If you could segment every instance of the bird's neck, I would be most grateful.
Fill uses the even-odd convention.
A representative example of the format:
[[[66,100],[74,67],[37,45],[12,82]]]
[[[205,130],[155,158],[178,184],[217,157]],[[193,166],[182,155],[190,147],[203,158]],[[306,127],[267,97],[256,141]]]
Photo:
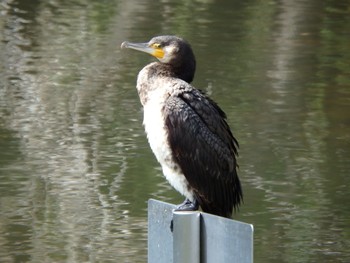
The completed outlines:
[[[138,76],[137,83],[137,88],[142,105],[146,104],[148,100],[150,95],[156,90],[161,89],[164,94],[168,94],[167,88],[171,87],[173,83],[177,83],[176,79],[178,79],[189,83],[192,81],[194,73],[192,69],[192,71],[181,68],[175,68],[171,65],[158,62],[154,62],[144,67],[140,72]]]
[[[194,77],[195,69],[195,65],[185,63],[178,65],[165,64],[163,63],[157,62],[154,64],[155,76],[169,77],[178,78],[187,82],[187,83],[191,83]]]
[[[177,68],[174,68],[174,72],[176,73],[176,77],[185,81],[188,83],[191,83],[193,81],[194,75],[194,70],[191,68],[187,66],[181,66]]]

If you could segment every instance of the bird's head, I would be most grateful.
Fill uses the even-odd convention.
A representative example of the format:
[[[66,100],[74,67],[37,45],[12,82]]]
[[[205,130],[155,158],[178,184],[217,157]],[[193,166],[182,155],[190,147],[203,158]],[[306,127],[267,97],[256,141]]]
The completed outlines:
[[[174,69],[179,77],[189,82],[191,82],[193,78],[196,64],[194,55],[191,47],[184,39],[174,36],[167,35],[165,36],[159,36],[152,38],[149,42],[143,43],[133,43],[125,41],[121,44],[121,48],[128,48],[140,51],[145,52],[157,58],[161,63],[171,65]]]

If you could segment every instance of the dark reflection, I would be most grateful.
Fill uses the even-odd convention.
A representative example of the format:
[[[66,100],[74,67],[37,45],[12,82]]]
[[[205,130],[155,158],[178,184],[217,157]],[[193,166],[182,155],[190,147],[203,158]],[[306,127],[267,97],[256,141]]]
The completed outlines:
[[[347,184],[350,151],[350,101],[349,2],[327,1],[321,5],[316,1],[293,2],[287,1],[165,1],[161,3],[149,1],[23,1],[2,1],[0,11],[0,136],[0,262],[103,262],[107,261],[130,262],[146,262],[147,252],[147,198],[154,198],[178,204],[182,199],[166,182],[147,144],[142,125],[142,112],[135,89],[136,73],[151,59],[147,56],[129,56],[118,49],[123,40],[144,41],[157,34],[178,34],[192,42],[199,68],[193,85],[209,92],[227,113],[230,124],[241,145],[239,162],[246,202],[235,217],[255,225],[255,259],[260,262],[349,262],[349,196]]]
[[[115,54],[116,44],[121,42],[124,37],[120,39],[106,35],[99,35],[101,30],[87,30],[91,13],[95,7],[74,3],[60,5],[54,2],[42,3],[33,10],[34,6],[26,6],[16,2],[13,6],[8,6],[9,14],[4,17],[7,33],[2,40],[6,49],[1,55],[8,62],[3,65],[5,74],[1,80],[4,84],[4,96],[1,102],[1,117],[20,142],[15,150],[23,155],[23,159],[16,164],[27,171],[12,172],[11,167],[4,171],[7,177],[13,179],[13,184],[1,184],[11,189],[18,185],[21,177],[26,180],[23,186],[11,194],[12,198],[7,198],[8,206],[2,206],[2,222],[12,222],[3,227],[1,246],[1,258],[16,261],[65,261],[76,262],[115,259],[115,251],[119,251],[121,260],[140,253],[140,258],[145,258],[145,219],[138,219],[143,203],[135,202],[139,205],[135,213],[131,215],[129,201],[121,198],[120,190],[126,171],[132,166],[127,163],[132,156],[125,156],[128,150],[135,149],[139,136],[134,127],[138,127],[136,100],[132,101],[125,95],[125,90],[115,85],[121,79],[115,66],[118,62],[108,54]],[[33,24],[29,19],[29,12],[34,13]],[[11,214],[11,210],[17,210],[16,219]],[[90,49],[97,46],[95,53],[91,54]],[[5,191],[1,191],[2,198],[6,197]],[[21,24],[34,26],[29,29]],[[35,31],[35,25],[39,28],[40,33]],[[16,14],[26,14],[25,18]],[[133,87],[129,87],[130,92],[134,91]],[[127,112],[121,116],[122,110]]]

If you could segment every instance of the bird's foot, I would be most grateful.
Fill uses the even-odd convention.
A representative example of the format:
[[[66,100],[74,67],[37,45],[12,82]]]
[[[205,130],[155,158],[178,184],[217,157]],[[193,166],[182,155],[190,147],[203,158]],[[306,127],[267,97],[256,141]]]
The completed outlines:
[[[193,202],[186,198],[185,201],[176,208],[175,211],[194,211],[198,210],[199,206],[198,202],[196,200]]]
[[[199,209],[199,205],[196,199],[194,202],[193,202],[186,198],[184,202],[177,206],[178,207],[173,210],[176,211],[195,211]],[[173,232],[173,220],[171,220],[170,227],[171,232]]]

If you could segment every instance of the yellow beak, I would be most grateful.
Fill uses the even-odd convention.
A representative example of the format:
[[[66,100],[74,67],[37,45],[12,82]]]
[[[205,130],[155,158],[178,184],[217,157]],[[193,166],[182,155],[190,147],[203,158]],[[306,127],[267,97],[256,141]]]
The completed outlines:
[[[122,49],[127,48],[136,50],[144,52],[149,54],[159,59],[161,59],[163,58],[165,54],[164,50],[160,47],[149,46],[149,44],[147,43],[133,43],[125,41],[121,44],[121,47]]]

